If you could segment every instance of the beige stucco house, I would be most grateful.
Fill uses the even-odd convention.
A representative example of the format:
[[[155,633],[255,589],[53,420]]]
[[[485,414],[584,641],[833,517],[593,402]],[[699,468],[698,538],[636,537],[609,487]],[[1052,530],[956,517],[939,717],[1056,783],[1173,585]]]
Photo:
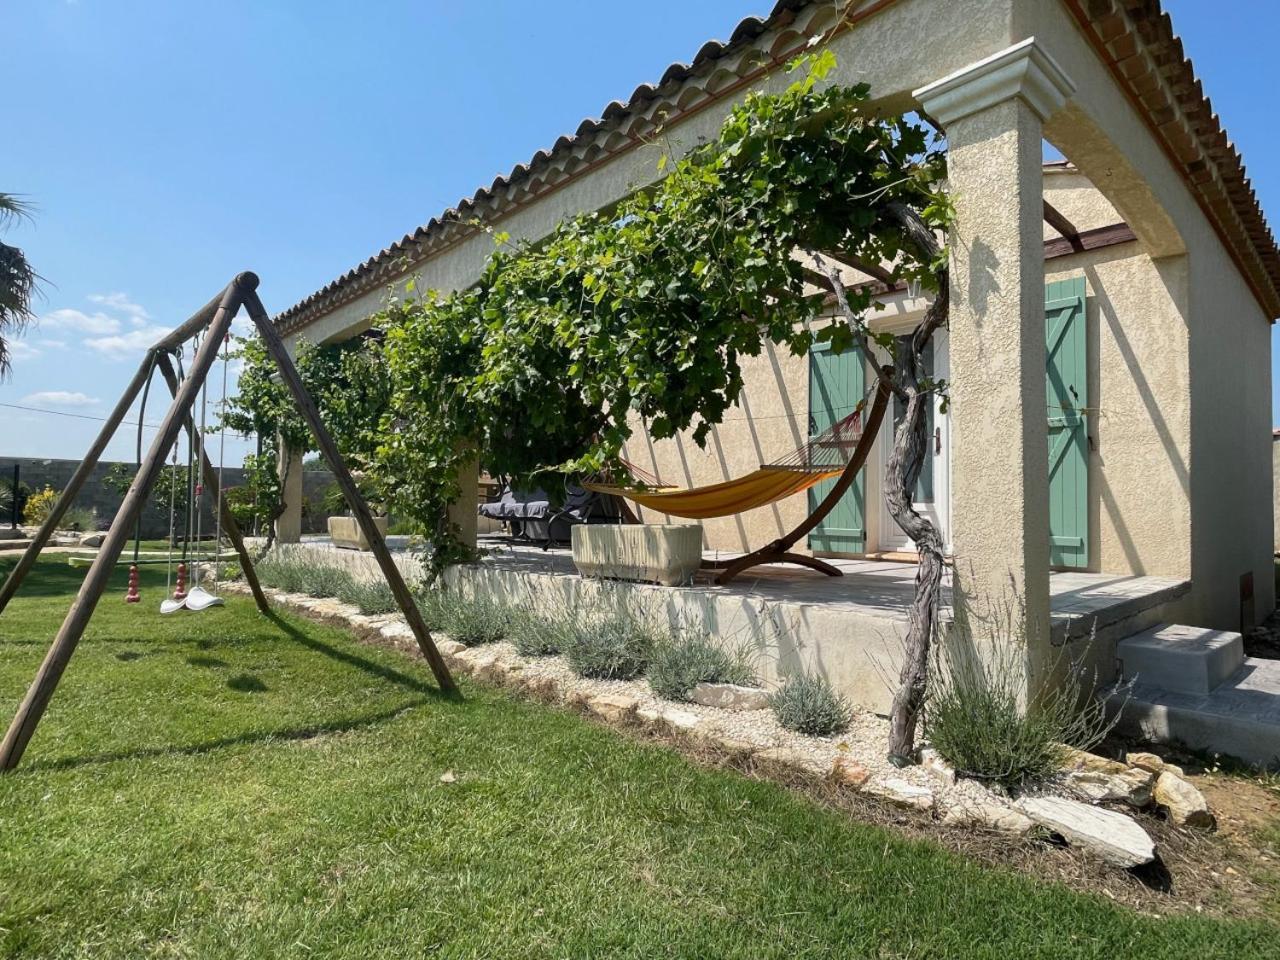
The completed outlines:
[[[475,282],[493,241],[464,223],[476,217],[517,237],[539,238],[568,214],[603,207],[660,174],[644,135],[661,121],[676,150],[714,132],[729,108],[751,90],[777,90],[789,82],[783,65],[816,37],[836,54],[835,82],[866,82],[884,108],[922,110],[945,129],[957,219],[952,252],[950,328],[935,345],[933,363],[951,383],[949,410],[935,410],[933,450],[918,505],[936,518],[965,578],[957,590],[973,598],[1014,588],[1024,600],[1027,636],[1048,636],[1051,568],[1159,576],[1191,582],[1175,611],[1182,623],[1236,629],[1273,609],[1270,324],[1280,312],[1280,255],[1241,164],[1157,0],[783,0],[766,16],[740,22],[726,43],[708,42],[688,64],[677,64],[537,155],[278,316],[286,336],[321,342],[354,335],[377,309],[388,285],[416,274],[420,285],[450,290]],[[685,437],[655,444],[640,436],[628,451],[631,460],[677,485],[693,485],[735,477],[798,445],[814,423],[830,415],[829,384],[856,391],[868,358],[793,357],[781,348],[753,360],[744,396],[702,451]],[[901,556],[912,548],[880,507],[879,478],[886,437],[842,518],[809,538],[808,548],[823,553]],[[797,524],[809,507],[803,497],[705,525],[706,546],[727,552],[752,548]],[[906,332],[925,306],[907,290],[883,288],[882,325]]]

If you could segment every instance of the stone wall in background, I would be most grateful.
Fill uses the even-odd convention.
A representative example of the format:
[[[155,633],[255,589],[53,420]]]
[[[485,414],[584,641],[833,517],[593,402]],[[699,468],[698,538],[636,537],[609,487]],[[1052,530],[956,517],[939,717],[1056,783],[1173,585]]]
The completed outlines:
[[[34,492],[41,490],[47,485],[59,492],[64,488],[79,464],[79,460],[0,457],[0,478],[11,479],[14,463],[19,467],[20,481]],[[106,529],[120,504],[123,496],[102,482],[116,462],[99,462],[77,498],[77,505],[95,509],[99,528]],[[334,481],[328,470],[307,470],[304,474],[304,494],[307,500],[303,513],[303,528],[306,533],[326,532],[326,515],[321,501],[325,490]],[[142,536],[149,539],[166,537],[169,530],[169,518],[166,512],[149,503],[143,515]],[[226,468],[223,472],[225,486],[229,488],[244,484],[244,471],[239,468]],[[214,529],[212,497],[206,497],[203,507],[202,530],[211,533]],[[8,527],[10,518],[7,514],[0,517],[0,525]]]

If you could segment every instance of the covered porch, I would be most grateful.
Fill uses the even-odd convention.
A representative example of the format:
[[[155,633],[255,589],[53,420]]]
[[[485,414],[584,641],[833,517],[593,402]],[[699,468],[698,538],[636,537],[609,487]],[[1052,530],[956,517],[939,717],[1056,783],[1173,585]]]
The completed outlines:
[[[789,82],[784,64],[819,43],[836,55],[831,82],[870,84],[878,109],[921,112],[946,138],[949,189],[956,213],[950,248],[949,395],[949,459],[933,499],[944,507],[958,572],[947,593],[955,607],[982,606],[1012,590],[1022,610],[1018,632],[1029,640],[1028,687],[1042,680],[1068,624],[1098,621],[1100,635],[1132,633],[1164,619],[1234,630],[1273,607],[1270,510],[1269,319],[1280,312],[1280,265],[1240,165],[1158,5],[1000,0],[973,5],[903,0],[852,0],[843,4],[785,3],[642,88],[537,158],[449,211],[497,223],[512,238],[537,240],[573,213],[605,209],[661,175],[656,154],[643,148],[657,129],[677,156],[715,132],[730,106],[753,90],[775,90]],[[670,608],[691,607],[719,623],[781,618],[778,658],[818,663],[847,688],[867,681],[869,659],[892,672],[910,595],[911,567],[852,564],[838,581],[764,568],[744,583],[682,590],[629,585],[607,587],[660,598]],[[278,318],[283,333],[321,343],[343,338],[366,328],[391,282],[452,291],[474,284],[492,250],[491,236],[448,214],[430,223]],[[1058,216],[1054,243],[1072,253],[1056,264],[1046,245],[1045,145],[1094,185],[1132,236],[1123,254]],[[532,582],[556,589],[565,603],[588,586],[569,571],[567,559],[512,547],[451,575],[513,596]],[[754,469],[774,451],[794,448],[790,430],[806,409],[739,398],[746,442],[715,444],[711,454],[728,477]],[[1087,354],[1076,382],[1055,384],[1046,376],[1046,288],[1070,282],[1078,332]],[[1056,433],[1068,434],[1081,532],[1055,536],[1049,444]],[[809,359],[770,354],[757,358],[768,374],[807,384]],[[683,468],[690,446],[678,436],[663,455]],[[863,704],[881,703],[886,686],[877,675],[875,689],[854,693]],[[737,519],[745,549],[768,541]],[[875,549],[900,547],[884,523]],[[456,520],[466,522],[475,498],[464,496]],[[1054,565],[1079,565],[1079,573],[1051,574]],[[781,506],[770,522],[793,527]]]

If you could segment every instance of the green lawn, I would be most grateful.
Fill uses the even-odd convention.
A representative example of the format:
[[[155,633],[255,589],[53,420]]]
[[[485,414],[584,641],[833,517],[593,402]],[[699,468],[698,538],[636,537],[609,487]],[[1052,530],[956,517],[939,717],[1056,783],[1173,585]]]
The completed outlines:
[[[99,610],[18,773],[0,778],[0,955],[7,957],[646,957],[1275,957],[1277,929],[1195,917],[1153,918],[1008,872],[980,868],[938,848],[852,821],[773,785],[697,766],[658,746],[638,743],[569,714],[466,685],[464,701],[434,695],[426,667],[399,654],[358,645],[342,632],[288,616],[261,618],[243,598],[201,615],[159,617],[163,571],[147,570],[142,605],[123,605],[123,571]],[[7,722],[83,574],[52,558],[39,564],[24,592],[0,618],[0,695]]]

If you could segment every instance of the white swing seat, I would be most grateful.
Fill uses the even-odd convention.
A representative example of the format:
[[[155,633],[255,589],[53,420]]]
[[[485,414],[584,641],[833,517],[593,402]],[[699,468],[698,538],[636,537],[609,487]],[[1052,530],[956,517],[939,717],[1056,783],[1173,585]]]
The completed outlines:
[[[206,591],[201,587],[197,586],[189,591],[182,600],[170,599],[163,600],[160,609],[161,614],[170,614],[182,609],[186,609],[196,612],[204,610],[210,607],[224,605],[224,599]]]
[[[195,586],[187,595],[185,602],[187,608],[197,612],[213,606],[224,605],[224,599],[206,591],[201,586]]]

